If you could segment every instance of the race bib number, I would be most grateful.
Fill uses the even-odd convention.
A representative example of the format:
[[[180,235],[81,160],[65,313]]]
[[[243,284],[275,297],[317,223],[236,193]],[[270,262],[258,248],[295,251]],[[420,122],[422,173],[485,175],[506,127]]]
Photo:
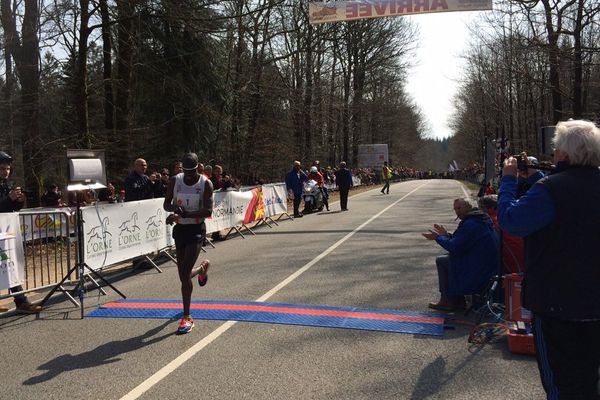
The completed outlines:
[[[201,199],[199,194],[191,194],[177,193],[177,205],[183,207],[187,211],[196,211],[200,210],[200,205]]]

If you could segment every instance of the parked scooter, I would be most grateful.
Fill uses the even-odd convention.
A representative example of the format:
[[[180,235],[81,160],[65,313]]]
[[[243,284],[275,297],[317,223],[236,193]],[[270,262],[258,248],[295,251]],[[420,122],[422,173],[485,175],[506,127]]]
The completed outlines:
[[[311,179],[305,182],[302,195],[305,205],[303,213],[309,213],[315,211],[315,210],[322,211],[324,207],[323,194],[316,181]]]

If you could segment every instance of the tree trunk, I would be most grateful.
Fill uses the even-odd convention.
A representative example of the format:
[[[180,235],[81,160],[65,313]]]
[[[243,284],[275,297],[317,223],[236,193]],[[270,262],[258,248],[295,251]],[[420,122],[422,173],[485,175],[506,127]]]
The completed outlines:
[[[104,99],[103,103],[104,109],[104,125],[107,130],[112,131],[115,125],[114,122],[115,115],[114,110],[114,104],[112,80],[112,43],[110,25],[110,18],[107,0],[99,0],[101,18],[102,22],[103,61],[103,79]]]
[[[6,50],[14,59],[21,87],[21,101],[20,118],[22,130],[23,146],[23,159],[28,161],[29,168],[25,169],[25,187],[34,192],[34,197],[29,204],[36,204],[40,189],[39,185],[40,179],[38,173],[42,167],[41,155],[39,150],[41,141],[39,136],[39,39],[37,35],[39,23],[39,9],[37,0],[25,0],[25,11],[22,23],[22,41],[20,41],[10,0],[1,0],[0,7],[2,26],[5,32],[5,36],[8,40],[5,44]]]
[[[582,53],[582,48],[581,37],[583,28],[582,24],[583,20],[583,16],[584,0],[579,0],[578,3],[577,14],[573,34],[574,39],[573,60],[573,119],[581,119],[583,114],[582,99],[583,64]]]
[[[549,82],[551,87],[553,124],[559,122],[563,117],[562,95],[560,89],[560,78],[559,55],[559,51],[558,42],[560,34],[560,26],[555,29],[552,18],[552,10],[548,0],[541,0],[544,6],[546,21],[546,30],[548,37],[548,51],[549,73],[550,73]]]
[[[90,14],[89,11],[89,0],[80,0],[80,19],[79,36],[77,65],[75,82],[76,104],[75,103],[78,125],[78,146],[85,148],[91,148],[91,139],[89,129],[88,91],[87,82],[87,59],[88,51],[89,23]]]
[[[118,41],[117,64],[117,74],[115,98],[116,116],[116,128],[118,132],[118,136],[122,137],[129,134],[130,120],[130,109],[129,105],[131,90],[132,68],[133,57],[134,23],[133,19],[134,15],[135,0],[116,1],[119,21],[117,32]]]

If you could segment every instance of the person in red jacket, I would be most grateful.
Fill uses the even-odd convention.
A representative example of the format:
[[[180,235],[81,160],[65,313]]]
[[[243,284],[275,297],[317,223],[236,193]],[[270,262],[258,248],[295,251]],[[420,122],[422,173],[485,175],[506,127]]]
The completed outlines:
[[[327,196],[326,192],[324,190],[324,185],[325,181],[323,176],[318,170],[317,166],[312,166],[310,169],[308,176],[308,179],[316,181],[321,191],[323,199],[323,202],[326,207],[327,211],[329,211],[329,208]]]
[[[478,203],[480,210],[488,214],[493,222],[496,229],[502,236],[502,249],[501,253],[503,269],[503,273],[523,273],[525,269],[524,252],[524,242],[522,237],[515,236],[501,230],[497,220],[497,195],[493,194],[494,195],[487,195],[479,198]]]

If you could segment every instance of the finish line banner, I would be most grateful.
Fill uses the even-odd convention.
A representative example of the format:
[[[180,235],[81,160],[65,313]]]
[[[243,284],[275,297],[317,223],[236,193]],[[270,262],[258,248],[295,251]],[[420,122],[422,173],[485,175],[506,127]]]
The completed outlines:
[[[358,1],[314,2],[309,2],[309,23],[316,24],[332,22],[357,20],[371,18],[442,12],[492,10],[492,0],[364,0]]]

